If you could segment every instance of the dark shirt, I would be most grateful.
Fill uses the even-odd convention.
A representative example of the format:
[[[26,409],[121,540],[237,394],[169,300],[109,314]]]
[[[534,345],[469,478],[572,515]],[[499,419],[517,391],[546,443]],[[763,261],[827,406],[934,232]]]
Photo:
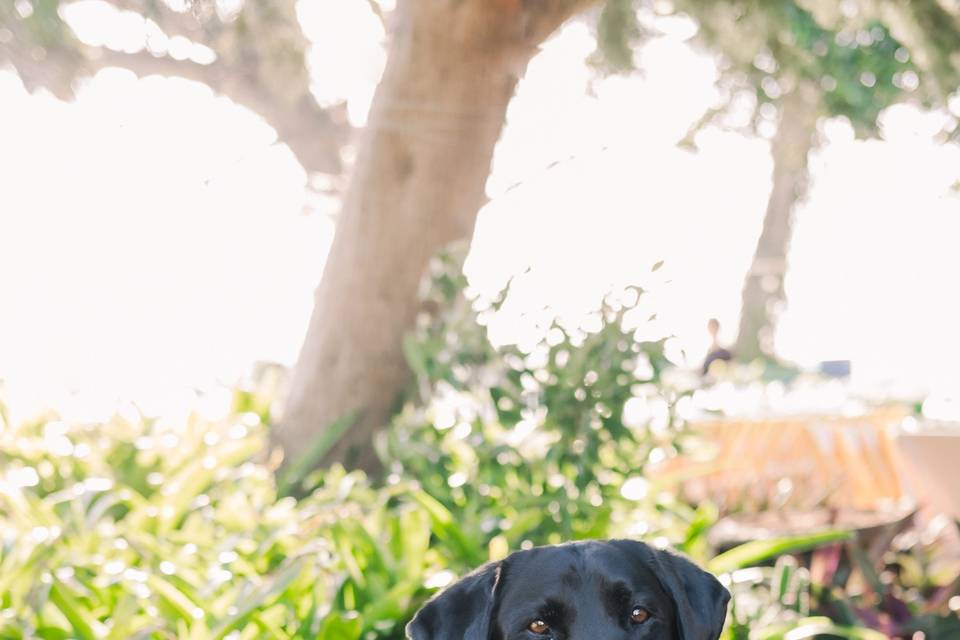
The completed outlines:
[[[707,374],[712,363],[718,360],[729,361],[732,359],[732,355],[730,351],[723,348],[718,347],[711,350],[706,357],[703,365],[702,372],[703,376]]]

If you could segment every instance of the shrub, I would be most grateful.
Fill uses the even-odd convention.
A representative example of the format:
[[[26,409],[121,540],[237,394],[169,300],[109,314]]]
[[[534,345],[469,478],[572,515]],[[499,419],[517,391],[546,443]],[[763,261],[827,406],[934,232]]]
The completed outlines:
[[[458,258],[447,255],[438,261],[424,301],[433,306],[405,347],[417,377],[405,407],[376,445],[389,473],[379,482],[337,467],[287,479],[284,486],[303,498],[281,497],[265,450],[271,398],[259,389],[236,391],[230,410],[156,419],[128,410],[100,424],[67,424],[51,415],[22,425],[0,425],[0,640],[81,638],[394,640],[403,637],[403,625],[430,594],[470,568],[524,546],[580,538],[626,535],[667,540],[727,578],[735,595],[725,638],[879,637],[869,626],[907,633],[920,628],[945,639],[957,629],[946,605],[954,586],[931,580],[917,546],[898,542],[883,570],[899,565],[900,573],[877,581],[854,543],[845,541],[846,568],[814,572],[792,555],[817,547],[821,566],[848,536],[843,532],[751,543],[714,557],[706,537],[718,514],[709,504],[684,505],[669,488],[646,480],[643,469],[684,447],[689,433],[680,411],[691,388],[672,371],[661,341],[638,341],[631,327],[639,290],[603,300],[592,331],[545,323],[542,338],[523,349],[490,347],[482,315],[498,309],[502,296],[478,313],[464,297]]]

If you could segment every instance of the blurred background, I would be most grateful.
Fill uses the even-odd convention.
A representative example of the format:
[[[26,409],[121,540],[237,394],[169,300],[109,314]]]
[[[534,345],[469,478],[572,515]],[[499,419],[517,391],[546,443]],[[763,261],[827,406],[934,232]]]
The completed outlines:
[[[472,566],[529,545],[626,534],[674,545],[715,570],[736,593],[727,637],[960,638],[960,502],[954,462],[960,454],[960,307],[955,301],[960,230],[960,9],[948,0],[878,1],[446,0],[0,0],[0,459],[5,479],[0,487],[0,637],[401,637],[403,622],[429,594]]]

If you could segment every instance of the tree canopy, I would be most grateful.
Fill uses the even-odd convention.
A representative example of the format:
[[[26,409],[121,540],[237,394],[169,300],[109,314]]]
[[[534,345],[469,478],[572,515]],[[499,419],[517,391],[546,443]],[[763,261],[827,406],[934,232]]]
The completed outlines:
[[[860,137],[877,135],[877,118],[884,109],[897,101],[913,100],[925,106],[943,105],[960,84],[960,9],[935,0],[904,2],[892,0],[830,2],[818,0],[793,0],[770,2],[755,0],[682,0],[650,3],[633,0],[607,0],[598,20],[598,62],[607,69],[620,70],[633,68],[635,43],[650,35],[655,15],[686,15],[696,21],[698,41],[720,56],[721,83],[727,99],[700,124],[723,115],[737,94],[746,91],[755,94],[758,106],[775,102],[801,85],[807,85],[819,112],[826,116],[846,116]],[[947,134],[957,135],[954,122]],[[754,125],[764,110],[757,108]]]
[[[687,15],[697,22],[699,41],[721,56],[721,81],[729,98],[747,91],[754,93],[759,104],[774,102],[803,82],[815,88],[821,114],[847,116],[860,136],[875,135],[878,113],[894,102],[912,98],[926,105],[941,104],[960,84],[960,11],[955,4],[933,0],[902,2],[898,0],[792,0],[773,2],[754,0],[606,0],[597,4],[598,67],[607,71],[633,68],[635,45],[655,32],[651,16]],[[199,81],[264,117],[308,171],[335,173],[340,170],[339,147],[347,141],[348,128],[342,117],[321,108],[311,96],[307,54],[310,44],[299,24],[296,0],[238,0],[230,3],[207,0],[103,0],[110,8],[141,21],[147,35],[142,47],[123,51],[80,41],[63,16],[68,3],[60,0],[0,0],[0,61],[13,65],[29,89],[44,87],[62,99],[72,97],[77,79],[110,65],[129,69],[139,75],[162,74]],[[174,39],[206,47],[210,58],[201,61],[175,53],[166,43]],[[724,113],[729,100],[707,116],[704,123]],[[389,17],[375,0],[368,3],[384,21]]]
[[[73,97],[78,79],[110,66],[126,68],[141,76],[157,74],[184,78],[205,84],[263,117],[276,131],[279,139],[287,144],[307,171],[331,173],[340,172],[339,146],[346,141],[347,125],[317,104],[310,92],[310,76],[306,58],[310,44],[299,24],[295,0],[243,0],[236,2],[145,0],[106,0],[107,8],[128,18],[145,34],[142,46],[123,50],[82,42],[65,19],[65,10],[71,3],[54,0],[0,0],[0,63],[7,62],[15,68],[28,89],[45,88],[64,100]],[[186,56],[175,45],[200,45],[206,48],[206,57]]]

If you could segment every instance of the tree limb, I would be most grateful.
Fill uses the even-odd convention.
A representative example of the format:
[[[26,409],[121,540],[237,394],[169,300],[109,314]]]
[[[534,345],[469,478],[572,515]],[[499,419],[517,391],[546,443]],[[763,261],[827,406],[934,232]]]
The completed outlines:
[[[367,3],[371,11],[379,20],[383,26],[386,31],[387,26],[386,17],[382,8],[377,0],[367,0]]]
[[[118,10],[133,12],[154,23],[168,36],[183,36],[193,41],[213,48],[214,39],[209,32],[210,21],[202,24],[192,12],[176,12],[158,0],[106,0]]]
[[[106,48],[99,48],[89,59],[85,69],[92,75],[102,69],[109,67],[117,67],[129,70],[139,77],[154,75],[177,77],[206,84],[215,89],[223,72],[217,63],[206,65],[187,60],[177,60],[166,55],[156,56],[145,50],[132,53],[121,52]]]
[[[155,56],[144,50],[130,54],[103,48],[87,69],[93,73],[105,67],[126,68],[141,77],[152,75],[179,77],[205,84],[216,92],[249,109],[260,116],[276,130],[280,142],[286,144],[308,172],[336,173],[340,171],[339,149],[349,135],[349,127],[344,123],[337,123],[308,94],[292,101],[279,99],[247,74],[240,73],[216,62],[208,65],[199,64],[188,60],[182,61],[166,56]]]
[[[549,2],[542,0],[523,0],[523,6],[527,17],[526,26],[526,35],[531,43],[538,44],[545,40],[571,17],[597,4],[599,0],[553,0]]]
[[[8,60],[14,67],[29,90],[44,86],[62,99],[72,98],[72,84],[75,77],[95,74],[108,66],[128,69],[140,77],[155,75],[177,77],[206,84],[216,92],[249,109],[264,119],[277,132],[278,140],[289,147],[303,167],[310,173],[337,173],[341,170],[339,150],[350,134],[349,126],[343,122],[337,122],[307,94],[295,100],[282,100],[257,82],[255,76],[239,73],[218,63],[204,65],[188,60],[177,60],[167,56],[155,56],[144,49],[131,54],[104,48],[93,49],[82,55],[69,48],[47,48],[38,60],[32,52],[18,47],[0,44],[0,60]]]

